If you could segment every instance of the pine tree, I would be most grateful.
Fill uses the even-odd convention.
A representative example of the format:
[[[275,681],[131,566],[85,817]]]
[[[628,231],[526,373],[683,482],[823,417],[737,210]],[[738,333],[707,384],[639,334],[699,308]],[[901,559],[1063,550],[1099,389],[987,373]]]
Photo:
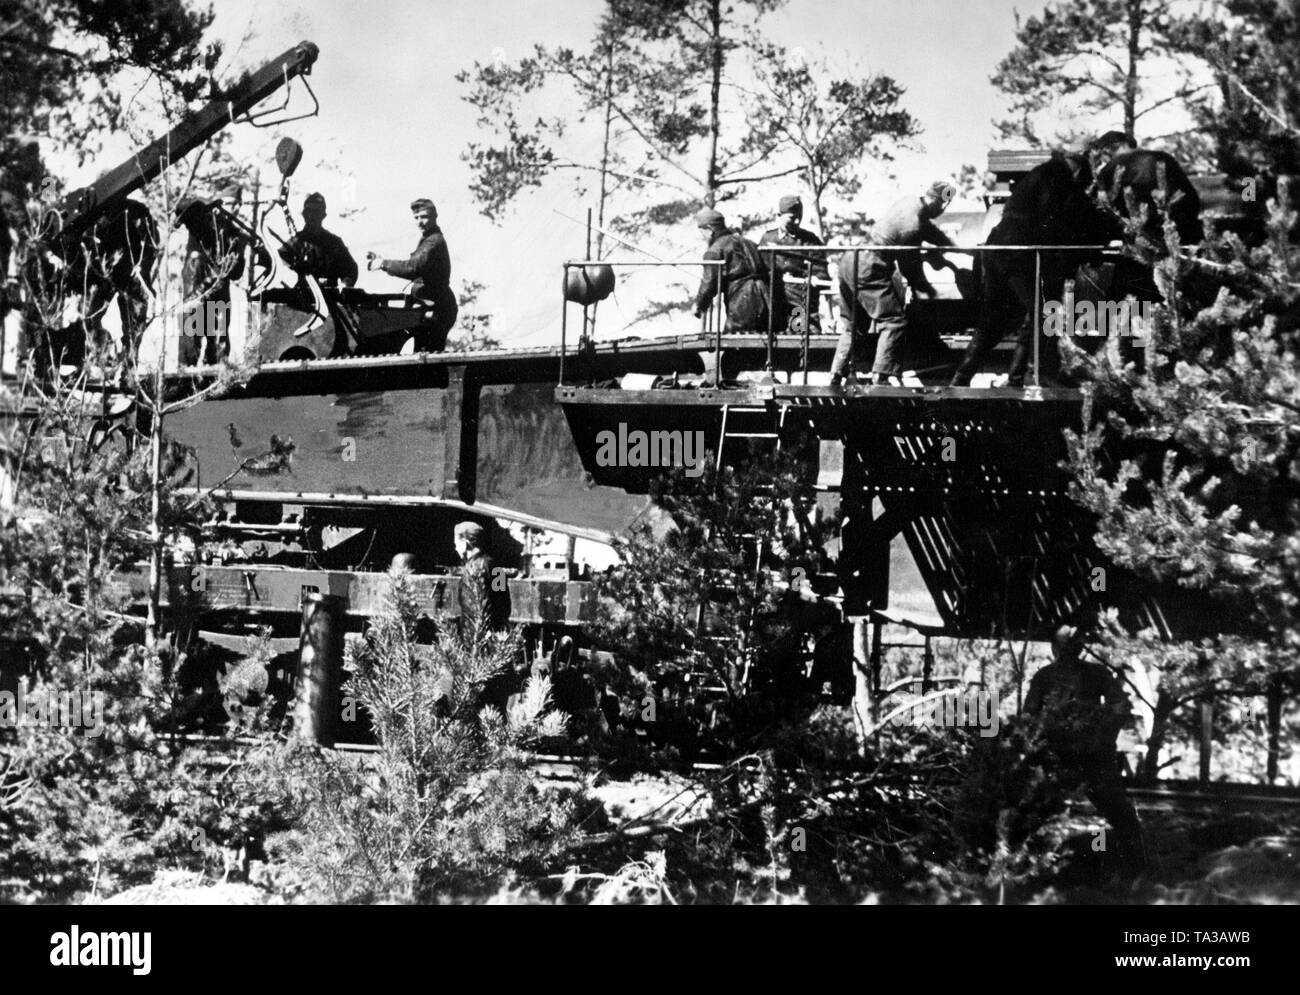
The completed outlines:
[[[666,532],[643,522],[615,544],[620,563],[598,582],[600,608],[596,639],[614,653],[624,671],[620,689],[633,716],[663,706],[660,695],[720,694],[726,706],[707,723],[723,742],[742,734],[749,709],[757,722],[771,710],[801,698],[803,605],[823,564],[821,549],[830,525],[817,520],[802,481],[807,468],[785,454],[772,458],[752,458],[738,468],[709,466],[695,481],[678,472],[656,483],[653,498],[672,521]],[[680,703],[698,711],[704,699]]]
[[[1153,581],[1178,587],[1219,607],[1218,617],[1201,617],[1205,634],[1198,640],[1165,645],[1152,633],[1124,634],[1110,621],[1109,653],[1115,663],[1131,661],[1155,671],[1155,727],[1151,732],[1145,774],[1155,776],[1158,754],[1173,714],[1184,705],[1228,695],[1278,694],[1298,686],[1300,648],[1300,250],[1288,238],[1297,216],[1283,183],[1281,200],[1271,202],[1267,238],[1258,248],[1247,248],[1231,234],[1193,254],[1182,251],[1174,225],[1165,220],[1165,246],[1139,251],[1154,268],[1165,302],[1157,308],[1142,367],[1121,365],[1103,352],[1090,358],[1069,349],[1090,380],[1084,412],[1085,431],[1067,433],[1073,497],[1097,518],[1096,545],[1115,563]]]
[[[535,869],[556,858],[573,832],[576,807],[568,794],[539,792],[528,764],[527,745],[564,734],[565,716],[550,709],[550,683],[548,678],[531,677],[519,699],[502,709],[484,704],[492,678],[514,667],[522,652],[518,631],[493,631],[486,603],[460,620],[438,619],[431,643],[417,641],[421,612],[406,574],[391,573],[389,595],[360,642],[349,646],[344,709],[360,707],[370,719],[379,748],[372,763],[360,766],[338,757],[309,758],[301,770],[312,800],[306,816],[310,842],[302,857],[304,868],[334,900],[432,900],[441,895],[495,887],[497,877],[511,869]]]

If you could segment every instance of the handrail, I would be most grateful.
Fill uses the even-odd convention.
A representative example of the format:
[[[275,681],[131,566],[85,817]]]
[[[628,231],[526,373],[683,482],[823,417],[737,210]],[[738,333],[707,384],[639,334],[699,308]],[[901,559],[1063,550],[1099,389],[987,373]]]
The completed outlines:
[[[1021,252],[1032,251],[1034,255],[1035,275],[1033,315],[1033,347],[1032,360],[1034,388],[1040,388],[1041,280],[1041,254],[1045,251],[1052,252],[1075,251],[1122,257],[1123,250],[1109,245],[981,245],[969,246],[925,244],[921,245],[860,244],[840,245],[787,245],[768,243],[757,245],[758,251],[769,253],[771,259],[768,302],[769,314],[767,345],[768,358],[767,369],[772,372],[772,357],[775,341],[774,312],[776,285],[776,255],[819,255],[853,253],[853,273],[860,272],[860,256],[862,252],[896,253],[909,252],[932,254],[953,253],[975,255],[982,252]],[[801,356],[801,371],[807,384],[808,342],[811,320],[805,314],[804,329],[805,344]],[[857,328],[857,294],[850,298],[850,328]],[[811,295],[811,268],[804,278],[805,310]],[[850,352],[849,365],[851,370],[853,360]]]
[[[756,246],[760,253],[768,253],[770,257],[768,280],[768,315],[766,370],[773,373],[776,332],[775,324],[776,254],[812,256],[851,252],[857,257],[863,252],[946,254],[950,253],[974,255],[987,252],[1033,252],[1035,256],[1035,303],[1033,307],[1034,340],[1032,360],[1034,388],[1040,387],[1041,283],[1041,252],[1087,252],[1119,257],[1123,255],[1122,249],[1106,245],[1029,244],[1025,245],[902,245],[876,244],[785,245],[769,243]],[[715,353],[717,360],[713,386],[719,386],[721,379],[721,340],[725,319],[722,283],[724,261],[700,258],[681,260],[625,260],[593,259],[569,260],[563,263],[564,272],[559,373],[559,385],[563,387],[567,349],[567,279],[570,268],[603,265],[614,267],[652,267],[697,265],[718,267],[718,287],[713,306],[702,318],[702,332],[707,337],[711,331],[715,333]],[[800,363],[801,370],[807,383],[811,327],[811,317],[805,313]],[[850,328],[856,328],[857,294],[850,299]],[[813,282],[810,272],[803,280],[806,302]],[[859,269],[861,259],[855,259],[854,272]]]
[[[724,320],[722,289],[722,268],[726,265],[724,260],[699,258],[684,260],[655,260],[651,261],[635,260],[568,260],[563,263],[561,336],[558,377],[558,386],[564,386],[565,363],[567,352],[567,306],[570,302],[567,295],[568,283],[568,273],[571,268],[603,265],[613,267],[647,267],[695,265],[718,267],[718,288],[711,308],[701,317],[703,335],[707,338],[716,323],[715,352],[716,357],[715,386],[721,385],[721,342]]]
[[[1042,244],[1016,245],[984,245],[966,246],[926,244],[922,245],[859,244],[808,246],[780,245],[768,243],[757,246],[758,251],[784,254],[862,251],[885,251],[898,252],[913,251],[930,253],[935,252],[953,252],[966,253],[1008,251],[1109,251],[1120,255],[1122,250],[1112,249],[1110,245],[1064,245]]]

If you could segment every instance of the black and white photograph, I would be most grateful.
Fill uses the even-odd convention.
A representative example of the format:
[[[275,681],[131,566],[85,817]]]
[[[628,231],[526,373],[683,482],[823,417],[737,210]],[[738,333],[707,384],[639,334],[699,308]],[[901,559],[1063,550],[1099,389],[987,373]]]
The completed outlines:
[[[1242,907],[1300,904],[1300,1],[1281,0],[485,0],[425,4],[411,0],[0,0],[0,902],[42,922],[24,956],[42,970],[96,966],[163,981],[164,929],[202,913],[163,906],[688,905],[1069,906],[1096,922],[1096,969],[1183,968],[1226,979],[1265,962]],[[1155,906],[1215,906],[1173,928]]]

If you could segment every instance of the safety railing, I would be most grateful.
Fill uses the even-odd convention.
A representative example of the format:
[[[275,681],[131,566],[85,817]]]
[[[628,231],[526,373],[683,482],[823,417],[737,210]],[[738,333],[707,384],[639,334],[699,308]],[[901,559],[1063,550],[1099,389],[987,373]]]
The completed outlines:
[[[759,252],[768,254],[768,325],[766,337],[766,370],[772,374],[777,340],[775,294],[784,291],[784,281],[777,283],[777,256],[824,256],[852,254],[854,276],[861,272],[863,253],[886,253],[894,257],[905,252],[944,256],[951,254],[976,256],[981,253],[1034,253],[1033,345],[1031,374],[1033,387],[1041,386],[1040,363],[1043,306],[1042,253],[1088,253],[1111,257],[1120,256],[1120,252],[1103,245],[996,245],[960,246],[859,244],[812,246],[765,244],[758,246]],[[564,386],[567,355],[568,305],[568,280],[571,269],[598,266],[633,268],[701,266],[714,269],[716,280],[715,294],[709,308],[701,316],[701,333],[707,339],[712,338],[715,352],[714,386],[719,385],[721,373],[722,334],[726,323],[724,269],[724,260],[692,259],[671,261],[607,260],[571,260],[564,263],[563,295],[559,368],[559,384]],[[803,282],[804,319],[802,323],[799,370],[806,384],[808,379],[812,320],[807,312],[813,285],[812,266],[806,266]],[[855,288],[848,296],[850,328],[857,329],[858,296]],[[838,281],[832,276],[829,289],[834,289]],[[819,289],[827,289],[826,283],[819,280]]]
[[[721,371],[721,338],[725,320],[725,307],[723,277],[724,260],[695,259],[670,261],[610,260],[567,260],[563,265],[562,296],[561,348],[559,362],[559,385],[563,387],[567,352],[567,330],[568,306],[571,302],[568,295],[569,275],[571,269],[599,266],[607,266],[614,269],[627,268],[682,267],[696,265],[714,269],[716,276],[715,294],[709,308],[700,317],[702,335],[706,338],[713,336],[716,357],[714,381],[716,386],[720,383]],[[585,312],[588,305],[582,305]]]
[[[815,246],[764,244],[758,246],[759,252],[769,254],[768,291],[767,370],[772,373],[776,339],[775,318],[775,295],[779,289],[776,277],[778,255],[795,255],[804,256],[852,254],[854,281],[861,271],[861,254],[866,253],[887,253],[891,255],[913,252],[929,255],[996,253],[1001,252],[1034,252],[1034,280],[1032,377],[1034,387],[1040,386],[1040,349],[1042,309],[1042,252],[1085,252],[1113,256],[1121,254],[1102,245],[1042,245],[978,246],[892,245],[876,244]],[[811,321],[807,313],[813,283],[810,265],[805,267],[804,289],[805,317],[803,321],[800,370],[807,384]],[[857,293],[855,288],[848,297],[850,308],[850,328],[857,329]]]

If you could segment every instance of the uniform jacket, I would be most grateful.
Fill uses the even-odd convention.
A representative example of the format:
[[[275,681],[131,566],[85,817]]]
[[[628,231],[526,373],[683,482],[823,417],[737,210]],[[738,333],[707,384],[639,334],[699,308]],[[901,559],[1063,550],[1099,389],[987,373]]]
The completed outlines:
[[[337,235],[323,228],[316,231],[302,230],[278,250],[282,258],[291,265],[296,265],[301,259],[302,246],[310,246],[316,251],[307,272],[319,279],[333,283],[343,282],[348,283],[355,282],[358,276],[358,266],[342,239]]]
[[[1118,155],[1100,169],[1097,176],[1096,187],[1116,211],[1123,216],[1129,216],[1123,188],[1131,187],[1138,204],[1154,205],[1153,194],[1159,187],[1159,166],[1165,167],[1167,189],[1171,198],[1178,194],[1178,200],[1169,209],[1169,214],[1179,233],[1180,240],[1185,243],[1200,242],[1204,236],[1200,217],[1201,203],[1199,194],[1175,158],[1168,153],[1143,150],[1131,150]],[[1145,231],[1154,238],[1162,238],[1162,219],[1153,208]]]
[[[502,589],[503,577],[497,574],[492,557],[481,550],[473,550],[463,564],[460,573],[459,602],[462,620],[467,621],[477,619],[482,611],[486,610],[488,614],[487,622],[490,628],[499,629],[507,623],[509,616],[509,592]]]
[[[794,277],[805,278],[810,265],[814,278],[828,279],[828,270],[825,257],[775,253],[778,272]],[[792,234],[783,227],[771,229],[764,233],[759,244],[818,246],[825,244],[816,234],[798,226]]]
[[[717,229],[713,240],[703,257],[707,260],[722,260],[722,287],[726,302],[728,330],[766,331],[767,318],[767,291],[766,272],[756,245],[738,234]],[[706,265],[700,287],[695,298],[696,314],[703,313],[710,306],[717,292],[718,267]]]
[[[448,247],[440,228],[436,227],[423,237],[409,260],[384,259],[381,265],[383,271],[394,276],[414,281],[411,291],[412,295],[433,302],[440,312],[449,306],[454,310],[457,300],[450,288],[451,267]]]
[[[1108,668],[1099,664],[1078,662],[1068,663],[1057,662],[1040,669],[1032,680],[1024,702],[1024,713],[1039,722],[1049,745],[1056,753],[1070,755],[1113,754],[1117,736],[1131,715],[1131,706],[1123,687]]]
[[[869,238],[871,244],[909,246],[919,246],[924,243],[945,246],[954,244],[923,212],[924,205],[919,197],[906,197],[894,203],[875,225]],[[933,290],[923,271],[921,254],[917,252],[893,253],[869,253],[877,262],[868,267],[865,253],[860,278],[869,283],[880,283],[885,276],[892,277],[893,266],[896,266],[913,289]]]

